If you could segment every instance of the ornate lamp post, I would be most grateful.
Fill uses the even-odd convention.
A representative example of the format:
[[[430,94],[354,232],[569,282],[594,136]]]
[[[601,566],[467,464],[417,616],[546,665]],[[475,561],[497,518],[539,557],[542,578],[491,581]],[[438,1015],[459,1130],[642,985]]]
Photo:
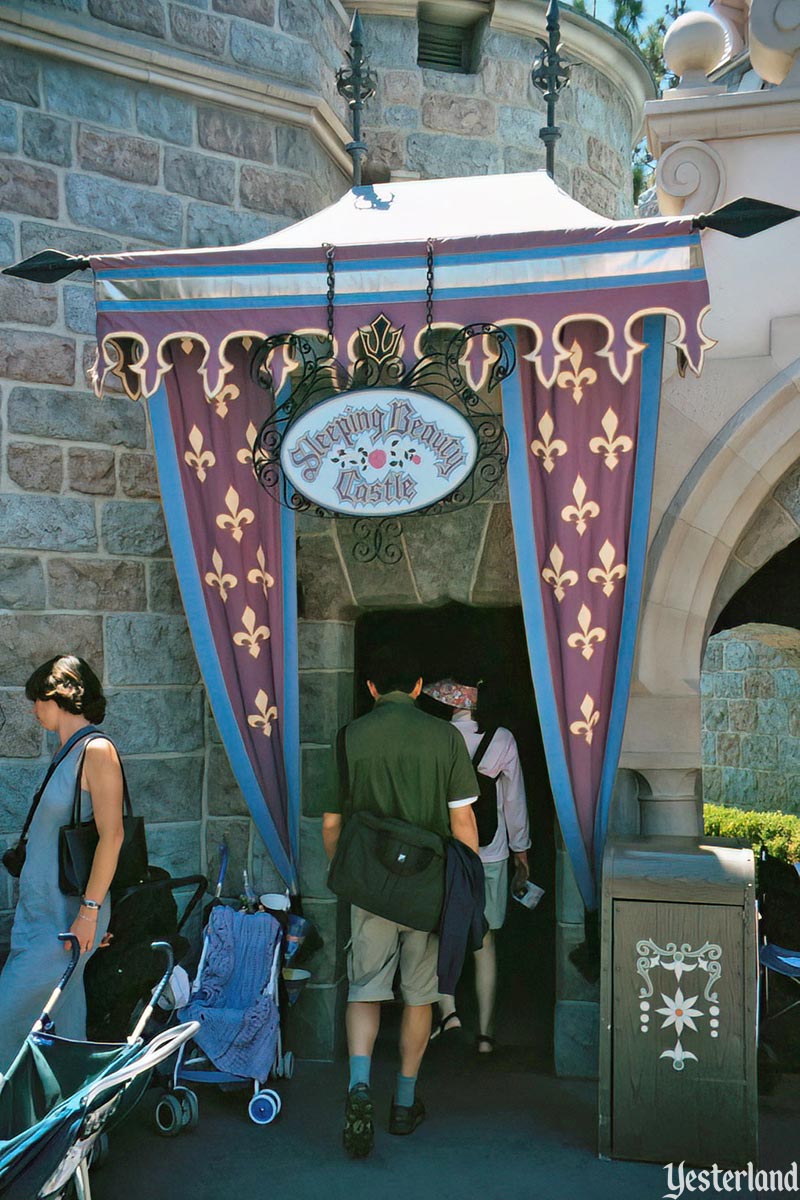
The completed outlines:
[[[543,94],[547,107],[547,125],[540,129],[539,135],[546,147],[546,170],[553,179],[555,160],[555,144],[560,136],[560,130],[555,124],[555,107],[561,92],[570,80],[571,64],[561,57],[559,0],[549,0],[546,16],[546,28],[549,40],[537,39],[542,47],[534,60],[531,72],[531,79],[534,87]]]
[[[337,92],[345,99],[352,113],[353,139],[345,148],[353,160],[353,187],[359,187],[362,181],[362,161],[367,152],[367,147],[362,139],[361,130],[361,117],[364,103],[376,94],[376,81],[363,52],[363,28],[359,12],[355,9],[350,28],[350,50],[346,53],[350,65],[339,67],[336,76]]]

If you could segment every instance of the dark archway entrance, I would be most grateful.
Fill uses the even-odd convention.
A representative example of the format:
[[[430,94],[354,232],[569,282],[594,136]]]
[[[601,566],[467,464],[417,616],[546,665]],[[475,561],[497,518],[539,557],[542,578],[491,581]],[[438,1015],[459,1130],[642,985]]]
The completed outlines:
[[[436,608],[366,612],[355,624],[355,716],[363,715],[371,703],[365,684],[365,668],[373,648],[390,645],[400,657],[413,652],[428,680],[448,676],[481,679],[481,726],[503,725],[512,731],[518,743],[528,799],[532,833],[531,876],[547,893],[532,914],[510,901],[507,922],[498,937],[497,1065],[503,1066],[503,1048],[514,1047],[515,1065],[520,1066],[520,1050],[527,1064],[548,1070],[552,1067],[555,990],[555,818],[531,678],[521,610],[517,607],[482,608],[453,603]],[[471,1029],[474,1023],[470,961],[465,968],[457,998],[459,1007]],[[449,710],[426,699],[428,710],[444,716]]]

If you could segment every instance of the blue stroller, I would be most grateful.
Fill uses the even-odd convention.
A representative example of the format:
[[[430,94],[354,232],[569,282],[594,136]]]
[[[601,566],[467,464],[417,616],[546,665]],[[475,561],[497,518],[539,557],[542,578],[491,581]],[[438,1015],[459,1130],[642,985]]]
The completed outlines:
[[[278,1114],[282,1105],[279,1093],[266,1085],[271,1075],[290,1077],[293,1067],[292,1054],[282,1052],[279,1005],[279,986],[283,933],[280,923],[268,912],[248,913],[220,905],[211,909],[197,974],[188,1003],[178,1011],[180,1019],[200,1024],[192,1043],[182,1047],[175,1064],[171,1086],[157,1104],[155,1114],[157,1129],[166,1137],[198,1124],[198,1102],[195,1093],[185,1083],[211,1083],[225,1087],[252,1081],[253,1091],[247,1111],[256,1124],[269,1124]]]
[[[193,1022],[165,1031],[145,1046],[141,1034],[172,971],[172,952],[168,944],[154,943],[154,948],[168,952],[169,966],[126,1043],[113,1044],[72,1041],[55,1036],[51,1013],[79,961],[79,945],[74,935],[58,935],[71,945],[71,961],[5,1077],[0,1075],[0,1197],[4,1200],[61,1200],[73,1181],[78,1200],[90,1200],[89,1161],[105,1130],[128,1113],[144,1091],[154,1067],[172,1055],[198,1030]]]

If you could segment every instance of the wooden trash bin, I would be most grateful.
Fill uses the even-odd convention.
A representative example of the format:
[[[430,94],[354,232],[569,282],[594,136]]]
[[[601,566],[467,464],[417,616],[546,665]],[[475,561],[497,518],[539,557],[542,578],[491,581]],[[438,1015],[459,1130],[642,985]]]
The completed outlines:
[[[757,1078],[756,1073],[758,976],[754,855],[749,845],[733,839],[652,836],[609,841],[604,860],[602,904],[602,953],[599,1108],[599,1150],[600,1156],[696,1166],[742,1167],[757,1157]]]

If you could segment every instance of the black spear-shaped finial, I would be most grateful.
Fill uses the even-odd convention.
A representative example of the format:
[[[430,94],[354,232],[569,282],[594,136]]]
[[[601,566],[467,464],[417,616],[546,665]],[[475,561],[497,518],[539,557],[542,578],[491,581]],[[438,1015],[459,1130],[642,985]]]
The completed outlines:
[[[546,169],[552,179],[554,175],[555,155],[555,144],[560,136],[560,130],[555,124],[555,107],[561,92],[569,84],[571,64],[561,57],[560,28],[560,16],[558,0],[549,0],[546,17],[547,40],[540,38],[536,39],[543,48],[536,56],[532,65],[531,78],[534,87],[542,93],[547,106],[547,125],[540,129],[539,135],[546,147]]]
[[[368,65],[368,60],[363,51],[363,27],[359,11],[355,9],[350,28],[350,48],[346,55],[350,66],[345,65],[339,68],[336,75],[337,92],[345,99],[352,113],[353,139],[345,148],[352,158],[353,164],[353,187],[361,186],[362,176],[362,161],[367,153],[367,147],[362,138],[361,124],[362,110],[365,102],[374,96],[376,91],[376,80]]]
[[[20,262],[3,268],[2,273],[12,276],[36,282],[54,283],[78,271],[89,269],[91,264],[87,257],[69,255],[60,251],[49,249],[40,252]]]

